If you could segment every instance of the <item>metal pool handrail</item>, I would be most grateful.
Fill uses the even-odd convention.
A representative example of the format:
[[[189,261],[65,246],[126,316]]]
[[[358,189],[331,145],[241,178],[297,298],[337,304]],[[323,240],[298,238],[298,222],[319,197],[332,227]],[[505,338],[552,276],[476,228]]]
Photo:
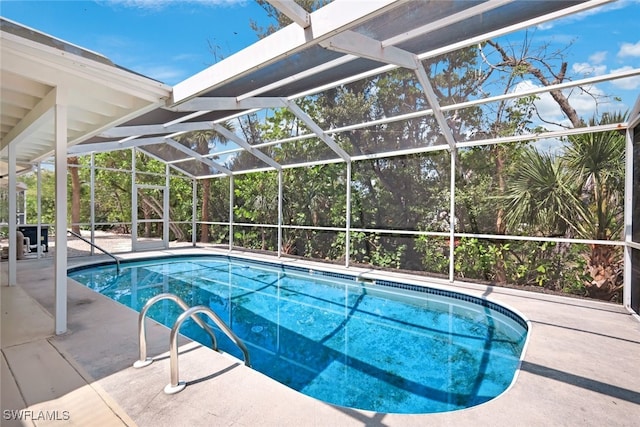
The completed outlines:
[[[174,394],[182,391],[185,387],[187,383],[179,381],[178,353],[177,342],[177,336],[182,323],[189,317],[193,316],[198,313],[206,314],[240,349],[243,353],[244,357],[244,364],[250,368],[250,359],[248,349],[242,341],[212,310],[205,306],[194,306],[183,313],[178,317],[171,330],[170,337],[170,383],[164,389],[165,394]]]
[[[120,270],[120,266],[119,259],[115,256],[109,252],[77,233],[76,233],[71,230],[67,230],[67,234],[68,233],[78,238],[107,255],[114,259],[116,262],[117,273],[119,274]]]
[[[167,293],[162,293],[149,299],[139,314],[138,322],[139,342],[139,360],[135,361],[132,367],[139,368],[152,364],[153,359],[147,357],[146,337],[145,318],[148,311],[156,302],[163,300],[171,300],[177,303],[185,312],[190,310],[190,306],[175,294]],[[189,316],[211,336],[212,345],[212,349],[217,351],[217,343],[214,332],[212,330],[204,321],[194,314]]]

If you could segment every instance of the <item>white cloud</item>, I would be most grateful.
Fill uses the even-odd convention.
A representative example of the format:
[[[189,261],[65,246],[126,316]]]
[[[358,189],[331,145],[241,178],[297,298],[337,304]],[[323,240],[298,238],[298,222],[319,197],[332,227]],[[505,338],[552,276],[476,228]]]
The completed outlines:
[[[574,108],[580,117],[592,117],[599,110],[605,108],[607,103],[604,92],[596,86],[586,86],[583,88],[576,88],[564,90],[563,93],[569,100],[570,105]],[[534,102],[538,113],[541,119],[548,123],[539,123],[548,130],[560,130],[561,126],[572,127],[571,123],[561,110],[558,104],[548,92],[537,94],[538,99]],[[514,90],[515,93],[542,87],[529,80],[517,84]],[[549,124],[554,123],[559,125]]]
[[[544,121],[558,123],[566,125],[570,124],[564,118],[558,104],[553,99],[549,93],[541,93],[536,95],[538,99],[534,101],[538,114]],[[541,87],[540,85],[534,84],[530,79],[517,84],[513,91],[515,93],[527,91]],[[546,128],[554,130],[560,128],[544,123],[539,123]]]
[[[627,77],[629,78],[612,80],[610,83],[615,86],[622,89],[627,90],[634,90],[640,88],[640,76]],[[612,73],[619,72],[628,71],[634,68],[630,66],[625,66],[617,69],[611,69]]]
[[[165,83],[172,84],[185,78],[188,76],[188,72],[180,68],[167,65],[147,65],[141,64],[133,67],[135,70],[140,73],[151,78],[158,80]]]
[[[187,4],[195,4],[214,7],[217,6],[228,6],[246,3],[247,0],[97,0],[100,2],[112,5],[117,5],[129,8],[152,10],[161,10],[170,5]]]
[[[623,43],[617,55],[619,57],[640,57],[640,42],[639,40],[636,44],[630,43]]]
[[[600,52],[596,52],[589,56],[589,61],[595,64],[599,64],[603,63],[606,59],[608,51],[598,51]]]
[[[605,74],[607,69],[607,65],[603,64],[596,65],[588,63],[575,63],[571,66],[574,73],[586,75],[591,76],[596,76]]]
[[[586,86],[582,88],[575,88],[571,90],[562,91],[568,98],[571,105],[581,117],[589,117],[593,116],[597,109],[602,108],[602,105],[606,96],[605,92],[595,86]]]

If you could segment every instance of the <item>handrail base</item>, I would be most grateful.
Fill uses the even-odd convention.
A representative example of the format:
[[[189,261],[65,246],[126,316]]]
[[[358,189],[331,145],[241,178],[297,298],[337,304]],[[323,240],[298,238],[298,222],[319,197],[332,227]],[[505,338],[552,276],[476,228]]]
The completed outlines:
[[[151,358],[147,358],[144,360],[138,360],[134,362],[132,366],[135,368],[142,368],[147,366],[151,364],[154,360]]]
[[[179,381],[177,385],[167,384],[164,388],[164,393],[170,395],[178,393],[182,391],[186,386],[186,382],[180,381]]]

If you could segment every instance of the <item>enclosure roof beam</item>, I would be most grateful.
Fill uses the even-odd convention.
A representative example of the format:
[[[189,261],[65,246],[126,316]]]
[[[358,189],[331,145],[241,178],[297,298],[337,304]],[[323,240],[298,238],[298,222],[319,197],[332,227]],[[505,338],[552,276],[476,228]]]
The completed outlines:
[[[241,110],[258,108],[258,109],[283,107],[286,99],[278,97],[254,97],[243,99],[239,99],[235,97],[198,97],[169,108],[170,110],[178,112],[198,111],[209,110],[207,111],[222,110]]]
[[[138,149],[138,151],[151,158],[168,165],[168,166],[176,171],[189,177],[190,178],[197,179],[200,177],[195,176],[187,171],[176,166],[172,163],[171,162],[167,162],[153,153],[146,150],[145,151],[144,147]]]
[[[353,31],[346,31],[320,43],[321,46],[330,50],[373,60],[382,63],[391,64],[410,69],[415,69],[415,65],[414,54],[398,48],[394,46],[383,46],[382,42]]]
[[[266,1],[302,28],[305,29],[311,26],[311,18],[309,13],[304,9],[292,0],[268,0]]]
[[[348,162],[351,160],[350,155],[337,144],[334,139],[321,129],[319,125],[293,101],[287,101],[287,108],[297,117],[304,122],[306,126],[322,140],[326,145],[343,159]]]
[[[419,55],[421,59],[429,58],[479,43],[489,39],[497,37],[551,20],[609,3],[614,0],[593,0],[587,3],[581,3],[553,13],[531,19],[457,42]],[[436,30],[444,28],[471,16],[480,15],[514,0],[495,0],[497,1],[486,2],[445,18],[440,19],[418,28],[381,41],[382,47],[393,45],[427,34]],[[304,78],[338,67],[359,57],[354,55],[345,55],[332,61],[287,77],[241,95],[237,98],[256,96]],[[289,99],[295,99],[310,94],[315,94],[324,90],[372,76],[380,74],[393,69],[394,65],[385,65],[378,68],[302,91],[301,93],[289,96]]]
[[[435,21],[411,31],[405,32],[397,36],[380,41],[368,39],[380,45],[375,45],[373,51],[391,47],[396,44],[427,34],[473,16],[484,13],[514,1],[515,0],[498,0],[478,5],[455,14]],[[347,54],[341,57],[310,69],[306,70],[242,95],[237,98],[251,97],[285,85],[342,65],[359,57],[360,56]],[[326,48],[332,44],[334,45],[334,50],[338,51],[340,46],[346,47],[350,44],[357,44],[338,36],[334,37],[320,44]],[[389,64],[377,69],[353,77],[346,80],[353,81],[371,75],[379,74],[389,69]],[[387,59],[370,58],[381,62],[399,66],[396,62],[390,60],[393,56],[392,49],[386,50]],[[305,93],[316,93],[326,87],[336,87],[344,81],[340,80],[321,87],[305,91]],[[352,31],[347,31],[350,37],[367,37]],[[406,64],[409,68],[413,68],[411,64]],[[344,54],[348,51],[340,51]]]
[[[338,58],[299,72],[253,90],[240,95],[236,98],[240,100],[247,98],[255,97],[259,95],[306,78],[327,71],[358,58],[352,55],[345,55]],[[307,92],[316,94],[320,91],[314,89]],[[288,98],[289,99],[293,99],[297,97],[295,95]]]
[[[352,2],[347,0],[331,3],[313,12],[312,16],[313,24],[304,30],[297,25],[290,25],[278,31],[218,63],[196,74],[174,86],[172,103],[178,104],[221,87],[227,83],[247,75],[258,69],[270,66],[285,58],[289,58],[306,49],[342,31],[354,28],[367,21],[379,16],[383,16],[385,12],[395,8],[405,0],[371,0],[363,2]]]
[[[417,67],[415,71],[423,91],[428,101],[432,108],[434,116],[440,127],[441,132],[449,146],[450,150],[455,153],[456,147],[456,141],[446,119],[438,102],[437,97],[434,91],[427,74],[419,58],[416,55],[416,63]]]
[[[167,126],[163,124],[125,126],[115,127],[101,133],[99,136],[105,138],[121,138],[139,135],[154,135],[166,133],[185,132],[205,130],[211,130],[213,126],[211,121],[204,121],[202,122],[195,122],[177,123]]]
[[[167,144],[176,149],[190,156],[204,164],[208,166],[218,170],[229,176],[233,174],[229,169],[222,165],[208,158],[203,157],[202,155],[171,138],[166,138],[165,140]]]
[[[92,152],[98,152],[132,148],[133,147],[141,147],[147,145],[152,145],[164,142],[165,137],[161,136],[155,137],[131,139],[125,141],[115,141],[102,143],[84,144],[76,145],[68,148],[67,153],[70,154],[84,154]]]
[[[402,33],[398,35],[385,40],[381,43],[383,47],[391,46],[412,39],[423,36],[454,24],[461,21],[480,15],[515,1],[516,0],[492,0],[494,1],[484,2],[480,4],[421,26]]]
[[[265,154],[259,150],[253,147],[247,142],[234,133],[230,131],[223,126],[219,124],[214,124],[214,130],[216,131],[229,140],[234,142],[256,157],[275,169],[279,171],[282,170],[282,166],[270,157]]]
[[[441,129],[442,134],[452,151],[455,150],[455,146],[456,142],[452,132],[442,112],[435,93],[420,59],[418,56],[410,52],[391,46],[385,46],[379,41],[363,35],[349,31],[341,34],[321,43],[322,46],[328,49],[354,55],[361,57],[410,69],[414,71],[429,103],[432,107],[434,115]]]

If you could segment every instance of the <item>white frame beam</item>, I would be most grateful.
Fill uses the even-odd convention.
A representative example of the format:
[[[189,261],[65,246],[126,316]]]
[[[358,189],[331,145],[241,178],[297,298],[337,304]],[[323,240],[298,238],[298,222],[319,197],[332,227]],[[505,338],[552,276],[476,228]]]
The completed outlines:
[[[231,97],[197,97],[178,105],[169,108],[170,110],[178,112],[187,112],[225,110],[240,110],[274,108],[283,107],[287,99],[278,97],[257,97],[242,99]]]
[[[405,51],[394,46],[383,46],[382,42],[351,31],[347,31],[331,38],[319,44],[328,49],[406,68],[414,71],[429,103],[431,105],[433,113],[441,129],[442,134],[449,146],[450,150],[455,151],[456,147],[456,142],[444,116],[426,71],[419,57],[411,52]]]
[[[229,140],[234,142],[256,157],[277,170],[281,170],[282,166],[270,157],[265,154],[257,149],[253,147],[247,142],[237,135],[227,129],[223,126],[219,124],[215,124],[213,129]]]
[[[413,54],[391,45],[383,46],[382,42],[353,31],[346,31],[335,36],[319,44],[330,50],[365,58],[380,62],[410,69],[415,69],[415,62]]]
[[[211,121],[203,121],[199,122],[175,123],[170,125],[162,124],[127,126],[121,126],[109,129],[99,134],[100,137],[109,138],[141,137],[145,135],[154,135],[168,133],[198,131],[212,129],[213,125]],[[100,143],[94,144],[99,146]]]
[[[305,29],[311,26],[311,18],[309,13],[304,9],[292,0],[267,0],[267,2],[277,9],[302,28]]]
[[[350,161],[350,155],[339,146],[332,137],[331,137],[315,123],[316,122],[293,101],[287,101],[287,108],[297,117],[316,135],[332,150],[337,154],[345,161]]]
[[[231,175],[232,173],[229,169],[222,165],[208,158],[202,156],[202,155],[178,142],[170,138],[166,138],[165,140],[168,145],[190,156],[195,160],[199,161],[227,175]]]
[[[456,142],[452,132],[443,114],[435,93],[426,72],[420,61],[416,56],[416,67],[415,72],[421,85],[427,99],[432,108],[434,116],[440,127],[440,129],[451,151],[455,154],[456,146]]]

